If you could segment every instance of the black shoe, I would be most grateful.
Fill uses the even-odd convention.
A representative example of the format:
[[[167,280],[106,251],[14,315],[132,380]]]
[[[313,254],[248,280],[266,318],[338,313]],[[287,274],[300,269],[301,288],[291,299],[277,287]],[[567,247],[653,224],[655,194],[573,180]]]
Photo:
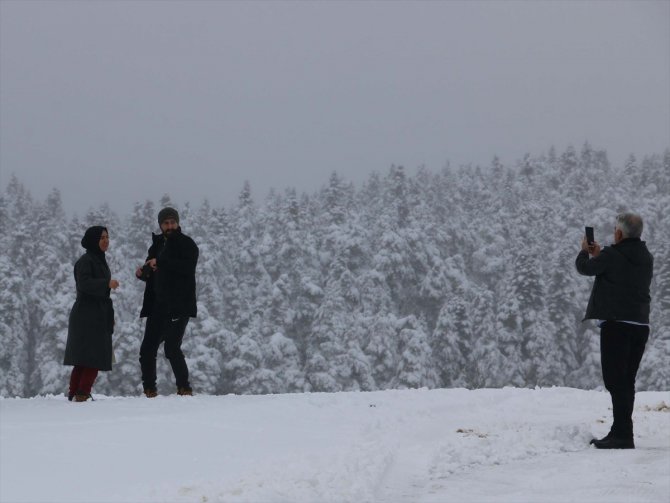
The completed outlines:
[[[621,438],[612,437],[599,440],[594,439],[591,443],[598,449],[634,449],[635,447],[633,438]]]
[[[68,392],[67,397],[68,401],[73,401],[74,397],[75,397],[75,393],[71,392]]]
[[[611,435],[611,432],[607,434],[607,435],[600,439],[593,438],[590,442],[590,445],[595,445],[596,442],[601,442],[605,441],[609,439]]]

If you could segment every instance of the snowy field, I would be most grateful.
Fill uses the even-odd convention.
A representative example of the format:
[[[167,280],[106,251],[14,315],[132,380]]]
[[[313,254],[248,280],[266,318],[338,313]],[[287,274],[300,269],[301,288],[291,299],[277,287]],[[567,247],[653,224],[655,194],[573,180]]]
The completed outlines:
[[[0,399],[0,501],[5,502],[134,502],[194,502],[535,502],[670,502],[670,392],[639,392],[635,410],[636,450],[601,451],[587,445],[590,439],[607,433],[611,413],[608,393],[561,388],[535,390],[506,388],[501,390],[415,390],[362,393],[311,394],[256,396],[213,396],[140,398],[100,397],[94,402],[70,403],[63,396],[28,399]]]

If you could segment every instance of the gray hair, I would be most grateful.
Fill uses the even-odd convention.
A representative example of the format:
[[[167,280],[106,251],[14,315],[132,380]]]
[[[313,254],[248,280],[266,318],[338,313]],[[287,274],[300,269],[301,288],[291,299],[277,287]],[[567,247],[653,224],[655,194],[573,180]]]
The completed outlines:
[[[622,231],[623,238],[640,238],[643,230],[643,220],[641,216],[635,213],[628,212],[618,214],[616,218],[616,228]]]

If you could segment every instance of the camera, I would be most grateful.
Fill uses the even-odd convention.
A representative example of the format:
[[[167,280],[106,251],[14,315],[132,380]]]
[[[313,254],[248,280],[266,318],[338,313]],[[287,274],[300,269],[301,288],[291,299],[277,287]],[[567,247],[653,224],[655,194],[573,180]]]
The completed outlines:
[[[146,264],[141,268],[141,278],[145,280],[149,279],[152,273],[152,269],[150,265]]]

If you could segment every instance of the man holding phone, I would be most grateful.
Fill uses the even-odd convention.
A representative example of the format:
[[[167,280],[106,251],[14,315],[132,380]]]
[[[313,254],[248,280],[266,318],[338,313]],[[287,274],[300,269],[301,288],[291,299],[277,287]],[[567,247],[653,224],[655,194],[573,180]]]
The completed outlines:
[[[608,435],[601,439],[594,439],[590,442],[598,449],[619,449],[634,448],[632,414],[634,405],[635,379],[649,334],[650,286],[653,273],[653,257],[640,237],[643,229],[642,217],[634,213],[622,213],[617,216],[614,234],[614,245],[603,248],[591,237],[584,236],[576,262],[577,271],[582,275],[596,276],[584,319],[599,320],[600,332],[601,363],[604,383],[612,398],[613,412],[613,424]]]

